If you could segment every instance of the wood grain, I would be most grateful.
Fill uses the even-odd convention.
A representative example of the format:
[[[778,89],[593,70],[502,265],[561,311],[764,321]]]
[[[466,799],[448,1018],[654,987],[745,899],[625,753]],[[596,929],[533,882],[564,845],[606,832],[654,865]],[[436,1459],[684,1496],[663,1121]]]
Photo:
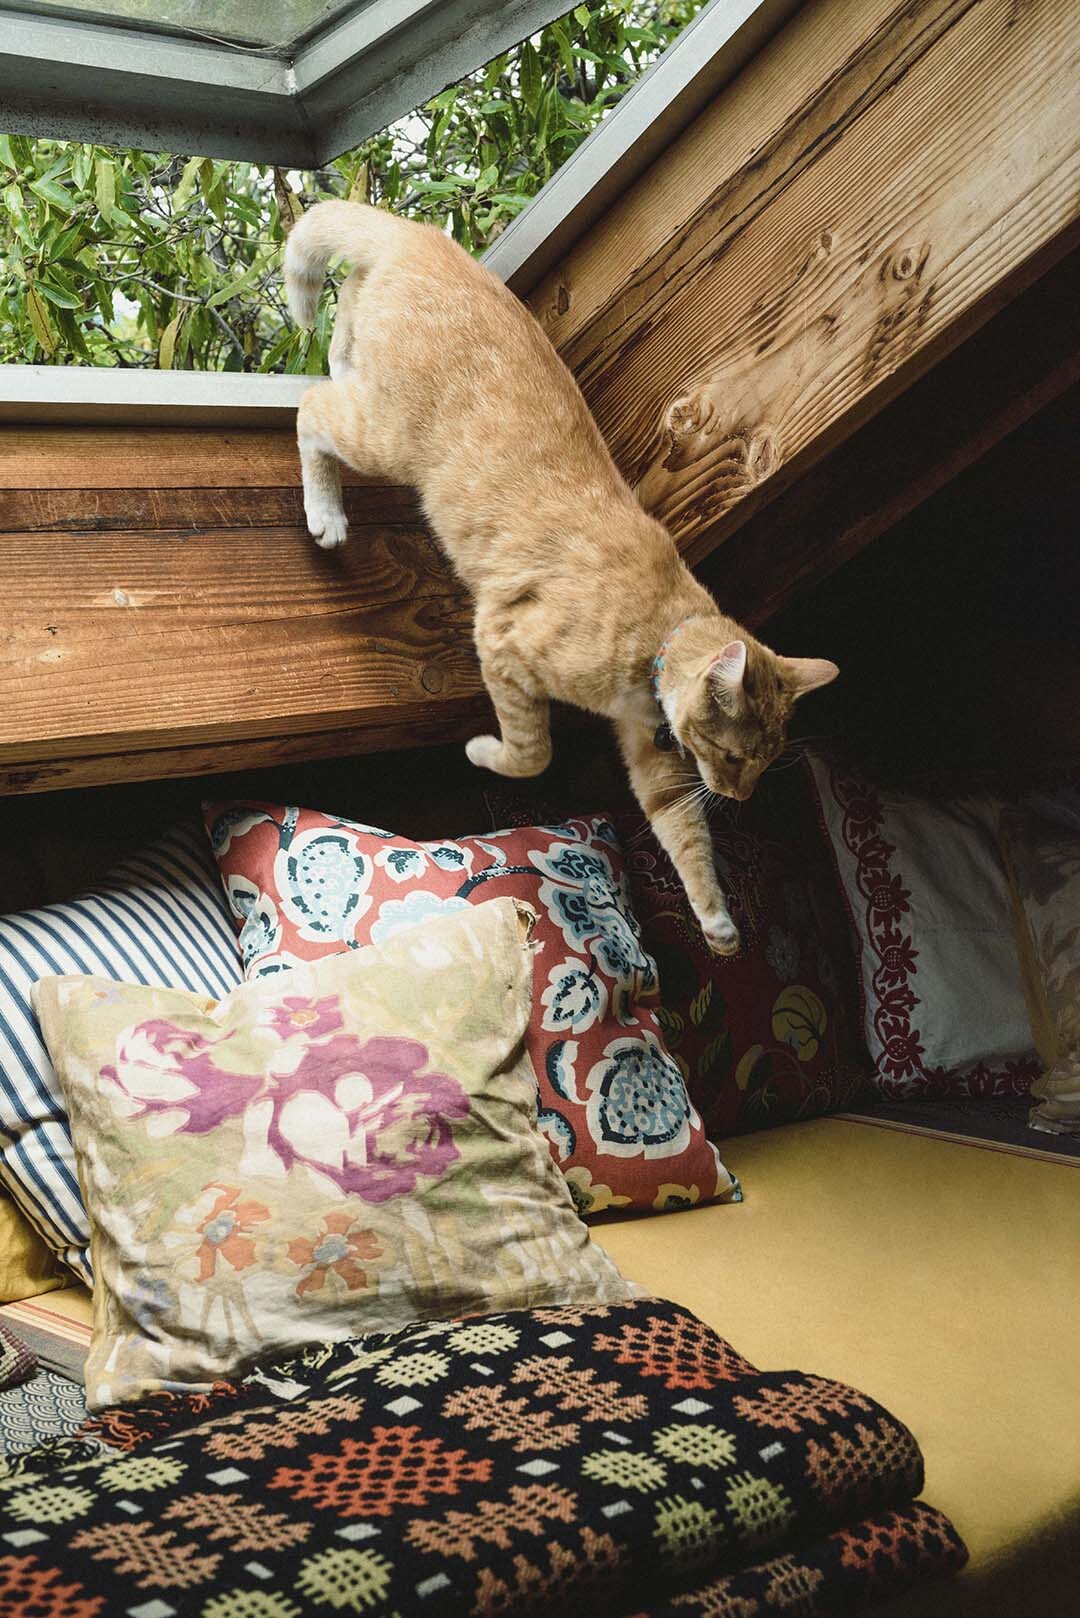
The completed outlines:
[[[881,33],[890,34],[907,8],[898,0],[877,0],[839,5],[818,2],[803,7],[664,153],[661,162],[639,179],[538,284],[526,301],[562,353],[603,316],[622,315],[631,324],[652,280],[662,285],[669,254],[685,252],[684,237],[706,214],[727,215],[733,234],[768,197],[770,175],[793,171],[849,120],[888,62],[895,44],[881,48]]]
[[[300,472],[294,432],[288,429],[209,429],[154,427],[133,430],[127,427],[4,426],[0,434],[0,488],[144,489],[299,486]],[[354,473],[344,471],[346,482],[363,483]]]
[[[344,550],[323,553],[304,531],[294,437],[287,432],[38,428],[0,428],[0,598],[6,603],[0,647],[0,791],[13,792],[187,773],[437,740],[485,708],[471,637],[471,603],[438,545],[420,522],[413,492],[354,481],[345,492],[354,532]]]
[[[721,102],[736,103],[767,83],[780,84],[774,52],[790,53],[801,29],[816,28],[814,61],[826,71],[823,32],[831,25],[843,40],[861,25],[861,45],[814,88],[796,109],[787,97],[773,134],[736,172],[721,153],[715,190],[686,217],[667,197],[693,158],[712,173],[714,118],[699,119],[676,146],[677,162],[658,162],[601,227],[621,250],[605,258],[585,247],[570,254],[554,280],[569,290],[568,321],[577,303],[596,313],[561,339],[548,288],[534,305],[575,373],[620,464],[647,506],[670,525],[690,561],[709,554],[726,513],[753,492],[760,506],[854,430],[995,312],[1069,246],[1076,232],[1080,189],[1080,9],[1052,0],[917,0],[883,13],[871,0],[817,0],[748,68]],[[634,222],[649,195],[673,228],[661,245],[637,258],[628,251]]]
[[[345,547],[323,552],[299,528],[74,532],[63,530],[6,535],[0,567],[11,615],[38,617],[45,600],[53,602],[49,623],[63,634],[65,625],[80,624],[88,613],[105,612],[111,634],[145,636],[189,615],[206,628],[250,621],[260,624],[364,612],[403,601],[463,598],[449,563],[432,537],[423,530],[373,525],[357,529]],[[138,623],[132,617],[150,609],[156,614],[153,626]]]
[[[0,488],[0,533],[63,530],[83,532],[113,530],[149,530],[198,533],[221,528],[267,528],[303,525],[303,497],[299,483],[294,487],[68,488]],[[364,484],[346,487],[343,492],[345,509],[352,525],[408,523],[418,527],[422,520],[414,491],[385,485]]]
[[[180,747],[151,747],[133,753],[116,750],[97,755],[61,758],[18,764],[5,762],[0,753],[0,795],[22,795],[76,788],[88,788],[164,779],[176,779],[384,752],[405,747],[414,748],[464,740],[491,721],[490,709],[485,698],[460,699],[434,714],[415,716],[407,722],[399,715],[389,724],[365,723],[356,726],[279,735],[267,734]]]
[[[157,544],[141,535],[16,537],[5,544],[0,591],[11,604],[0,666],[0,702],[7,717],[0,758],[46,759],[59,750],[73,755],[248,736],[340,728],[362,720],[388,725],[398,707],[405,723],[445,701],[477,694],[479,680],[469,634],[472,611],[462,591],[448,587],[443,570],[427,571],[421,535],[396,546],[391,533],[367,548],[374,565],[362,578],[358,564],[335,574],[303,534],[278,529],[273,547],[264,546],[253,569],[234,554],[240,534]]]
[[[1070,392],[1080,392],[1080,253],[1074,253],[996,316],[992,321],[766,507],[741,521],[741,505],[728,514],[731,532],[718,528],[718,544],[699,572],[729,612],[756,628],[887,531],[991,451],[1011,462],[1017,462],[1011,438],[1030,420]],[[1026,476],[1023,461],[1015,463],[1015,476],[1022,481]]]

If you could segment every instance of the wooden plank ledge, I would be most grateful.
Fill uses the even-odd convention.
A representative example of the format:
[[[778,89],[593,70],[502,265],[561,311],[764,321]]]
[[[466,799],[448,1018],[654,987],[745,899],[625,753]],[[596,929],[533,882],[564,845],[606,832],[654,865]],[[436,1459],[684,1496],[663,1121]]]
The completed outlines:
[[[402,747],[471,732],[486,707],[470,635],[471,603],[420,517],[411,493],[350,480],[345,495],[353,530],[346,548],[324,553],[303,528],[293,433],[8,427],[0,430],[0,595],[7,605],[0,654],[0,791],[10,793],[232,769],[293,759]]]

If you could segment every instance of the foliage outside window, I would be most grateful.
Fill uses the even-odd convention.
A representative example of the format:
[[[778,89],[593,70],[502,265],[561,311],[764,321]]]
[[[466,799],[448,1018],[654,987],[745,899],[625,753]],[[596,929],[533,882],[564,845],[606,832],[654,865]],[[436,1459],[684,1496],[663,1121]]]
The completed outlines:
[[[0,362],[302,373],[325,372],[333,303],[325,294],[313,333],[299,332],[289,323],[281,281],[282,218],[328,196],[368,200],[447,228],[470,252],[483,252],[648,65],[699,10],[704,0],[610,0],[581,6],[321,170],[285,172],[258,165],[0,134]]]

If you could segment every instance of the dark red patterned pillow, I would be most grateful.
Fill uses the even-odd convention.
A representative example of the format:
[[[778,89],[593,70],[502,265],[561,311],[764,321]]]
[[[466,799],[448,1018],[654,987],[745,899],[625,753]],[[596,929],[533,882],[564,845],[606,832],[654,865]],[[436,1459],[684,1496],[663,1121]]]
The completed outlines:
[[[609,816],[580,817],[552,827],[521,827],[487,836],[419,843],[335,816],[290,806],[247,801],[206,806],[207,825],[237,928],[247,977],[260,976],[382,939],[435,913],[506,895],[523,900],[537,911],[533,1012],[527,1038],[539,1087],[539,1123],[582,1215],[612,1209],[671,1211],[737,1191],[687,1097],[680,1071],[665,1048],[658,1022],[655,966],[641,950],[638,925],[628,902],[621,851]]]
[[[716,812],[712,828],[717,868],[744,943],[737,957],[711,956],[672,864],[638,818],[619,817],[619,829],[627,849],[632,898],[642,929],[642,943],[658,965],[662,1006],[659,1015],[669,1049],[682,1070],[691,1097],[713,1139],[848,1106],[864,1087],[871,1066],[861,1037],[857,979],[849,926],[804,770],[800,767],[766,779],[736,819],[723,805]]]

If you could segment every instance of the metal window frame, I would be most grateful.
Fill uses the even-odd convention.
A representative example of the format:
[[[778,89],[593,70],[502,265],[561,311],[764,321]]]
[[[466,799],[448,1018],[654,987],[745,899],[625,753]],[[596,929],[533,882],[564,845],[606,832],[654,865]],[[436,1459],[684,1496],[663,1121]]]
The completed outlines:
[[[367,0],[356,9],[282,55],[130,26],[14,10],[0,10],[0,129],[10,132],[264,162],[286,167],[318,167],[387,125],[565,12],[564,0]]]
[[[483,261],[523,298],[617,198],[796,11],[800,0],[711,0],[489,249]],[[491,7],[474,0],[448,6],[444,0],[374,0],[373,4],[320,34],[302,49],[293,68],[306,96],[318,97],[334,141],[362,139],[357,130],[378,128],[479,65],[565,10],[565,0]],[[0,421],[198,424],[213,420],[246,425],[287,424],[311,378],[58,366],[0,365]],[[310,166],[297,144],[312,141],[308,128],[285,127],[303,104],[288,88],[284,63],[203,46],[208,85],[228,101],[233,118],[231,155]],[[135,32],[140,50],[126,59],[127,85],[154,99],[154,144],[191,149],[192,141],[165,139],[165,130],[204,128],[202,106],[181,126],[180,113],[160,86],[176,83],[177,52],[188,59],[195,46]],[[419,27],[425,15],[452,9],[459,18],[471,10],[473,32],[460,41],[464,53],[434,70],[429,57],[405,66],[409,25]],[[359,79],[333,91],[334,65],[341,53],[365,50],[361,19],[375,14],[383,31],[368,52],[392,78],[369,75],[366,100],[349,101]],[[50,29],[62,26],[69,69],[85,91],[87,67],[106,75],[120,29],[92,30],[113,37],[109,52],[100,36],[75,50],[70,28],[85,29],[86,24],[44,24]],[[146,145],[146,130],[124,122],[112,105],[101,113],[110,120],[91,134],[86,103],[69,111],[72,123],[57,135]],[[0,127],[43,133],[42,107],[26,90],[29,126],[8,122],[13,88],[0,88]],[[482,12],[501,9],[500,32],[486,32]],[[3,38],[7,54],[16,55],[29,36]],[[0,86],[4,85],[5,54],[0,51]]]

